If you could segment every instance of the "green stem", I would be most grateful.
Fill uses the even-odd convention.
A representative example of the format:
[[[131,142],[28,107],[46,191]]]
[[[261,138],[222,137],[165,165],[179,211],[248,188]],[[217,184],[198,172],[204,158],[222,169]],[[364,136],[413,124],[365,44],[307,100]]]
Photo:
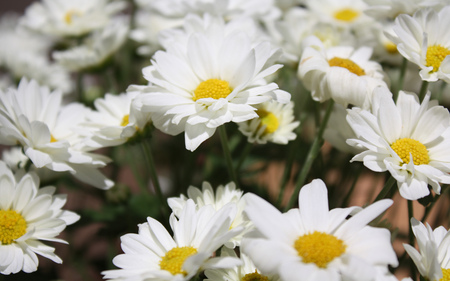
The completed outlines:
[[[314,161],[319,152],[323,142],[322,138],[334,105],[334,100],[329,100],[325,115],[319,128],[319,130],[311,146],[303,166],[296,184],[294,192],[285,208],[285,211],[289,210],[294,204],[294,203],[298,198],[298,194],[303,186],[305,182]]]
[[[150,172],[150,177],[154,186],[156,194],[161,202],[165,202],[165,200],[159,181],[155,166],[155,164],[152,152],[151,147],[150,139],[145,140],[145,138],[141,143],[142,147],[144,151],[144,156],[148,165]],[[161,211],[164,217],[166,217],[166,207],[165,209],[166,204],[162,204]]]
[[[386,196],[394,185],[396,181],[391,175],[390,177],[386,183],[385,184],[383,188],[375,199],[374,202],[378,201],[382,199],[386,198]]]
[[[241,155],[238,163],[236,169],[236,171],[239,171],[242,165],[246,159],[247,157],[250,153],[253,147],[253,144],[247,141],[246,142],[245,146],[241,154]]]
[[[422,102],[427,92],[428,84],[429,84],[428,81],[423,80],[422,83],[421,88],[419,94],[419,98],[420,102]]]
[[[398,82],[397,88],[394,92],[393,94],[394,96],[394,102],[396,102],[398,97],[398,92],[403,89],[404,80],[407,67],[408,61],[406,58],[403,58],[402,64],[400,70],[400,76]]]
[[[132,145],[126,144],[125,148],[128,152],[132,152],[131,153],[127,153],[127,160],[130,164],[133,175],[136,180],[141,191],[147,193],[148,191],[146,187],[146,185],[139,173],[137,165],[137,161],[135,161],[136,157],[137,149],[138,147]]]
[[[228,139],[225,127],[224,125],[223,125],[219,127],[219,133],[222,147],[229,175],[232,181],[235,183],[237,188],[239,188],[238,178],[237,177],[235,169],[233,167],[232,159],[231,154],[228,143]]]
[[[414,233],[413,232],[411,218],[415,217],[414,216],[413,209],[413,201],[409,200],[408,201],[408,208],[409,226],[409,244],[414,247],[415,239]],[[410,260],[410,264],[411,278],[416,281],[415,266],[414,261]]]

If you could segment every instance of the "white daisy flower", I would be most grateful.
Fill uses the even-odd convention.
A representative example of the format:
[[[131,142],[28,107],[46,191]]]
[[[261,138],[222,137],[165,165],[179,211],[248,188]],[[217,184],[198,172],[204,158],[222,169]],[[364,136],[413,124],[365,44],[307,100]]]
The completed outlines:
[[[201,190],[193,186],[190,186],[187,191],[187,197],[183,194],[179,197],[168,198],[168,204],[174,213],[177,216],[181,213],[188,199],[192,199],[196,203],[197,209],[207,205],[211,205],[217,211],[229,204],[232,203],[236,205],[237,211],[235,216],[232,221],[231,228],[235,228],[239,226],[245,227],[245,230],[241,234],[234,237],[225,243],[225,247],[233,248],[239,245],[243,235],[251,229],[251,223],[243,213],[245,206],[245,202],[242,198],[243,191],[236,189],[236,186],[234,182],[230,182],[224,186],[220,185],[217,188],[215,193],[209,182],[203,182]]]
[[[12,80],[19,80],[24,77],[38,81],[41,85],[45,85],[51,88],[60,90],[64,93],[68,93],[74,88],[69,74],[65,69],[49,60],[48,55],[54,42],[51,38],[18,27],[19,19],[19,15],[8,14],[0,18],[0,40],[2,43],[2,48],[0,48],[0,66],[6,69],[11,76]]]
[[[133,104],[133,100],[139,93],[135,91],[130,91],[127,93],[118,95],[106,94],[104,98],[99,98],[94,101],[95,110],[88,113],[86,117],[88,121],[83,124],[92,134],[84,143],[88,146],[93,148],[97,148],[109,146],[116,146],[125,143],[139,132],[143,131],[151,120],[150,115],[137,110]]]
[[[190,279],[202,270],[209,268],[227,268],[236,266],[240,264],[239,259],[228,257],[212,257],[216,250],[220,248],[225,242],[242,231],[242,227],[230,229],[233,215],[236,211],[235,205],[230,204],[217,211],[210,205],[197,208],[194,202],[189,198],[178,217],[173,212],[170,218],[170,224],[174,234],[173,238],[159,221],[149,217],[146,223],[139,225],[139,234],[127,234],[121,237],[122,247],[124,253],[115,257],[112,262],[121,269],[104,271],[102,273],[105,279],[124,280],[174,280],[178,281]]]
[[[58,63],[68,70],[75,71],[90,69],[100,66],[106,62],[125,42],[127,38],[129,28],[127,19],[122,17],[123,18],[117,18],[109,23],[106,27],[95,31],[86,38],[83,44],[64,51],[55,51],[51,54],[57,63]]]
[[[396,180],[401,196],[409,200],[415,200],[427,196],[430,192],[427,185],[430,185],[436,193],[440,193],[440,183],[450,184],[450,143],[448,139],[450,135],[450,116],[448,110],[433,101],[429,101],[430,93],[426,96],[421,105],[416,94],[400,91],[395,105],[388,88],[377,88],[374,92],[371,112],[357,108],[349,110],[347,120],[358,138],[347,140],[348,144],[364,148],[363,152],[353,157],[352,161],[362,161],[366,167],[377,172],[389,171]]]
[[[287,103],[290,99],[290,94],[279,89],[275,83],[266,83],[265,77],[275,72],[282,65],[274,65],[274,61],[279,57],[279,49],[272,49],[269,42],[254,44],[245,32],[234,32],[225,36],[225,27],[223,22],[214,21],[208,28],[205,33],[197,32],[193,33],[186,44],[174,44],[166,51],[159,51],[153,56],[152,65],[143,69],[144,78],[148,80],[154,86],[146,88],[139,97],[142,111],[152,113],[152,120],[156,128],[171,135],[176,135],[184,131],[186,149],[193,151],[204,141],[212,136],[217,128],[227,122],[242,122],[257,117],[255,105],[274,99]]]
[[[379,63],[370,60],[372,53],[372,49],[368,47],[362,47],[356,50],[352,47],[348,46],[342,46],[327,48],[324,47],[321,41],[314,37],[310,37],[309,47],[304,49],[298,70],[298,75],[307,89],[311,91],[313,99],[320,102],[323,102],[331,98],[337,103],[346,107],[350,104],[356,106],[367,108],[370,106],[372,92],[375,87],[380,86],[388,87],[384,79],[387,79]]]
[[[211,269],[205,270],[205,274],[207,278],[203,281],[250,281],[254,280],[267,281],[280,281],[279,276],[268,276],[262,275],[248,256],[240,252],[240,258],[242,265],[233,268],[225,269]],[[234,250],[222,247],[220,257],[233,257],[237,258],[237,254]]]
[[[450,34],[447,27],[450,25],[450,6],[446,6],[441,11],[437,12],[431,8],[423,9],[416,12],[412,17],[408,15],[400,15],[396,18],[392,33],[386,33],[386,36],[394,42],[402,56],[420,67],[420,75],[423,80],[433,82],[441,79],[450,84]]]
[[[0,211],[0,273],[7,275],[21,271],[28,273],[37,270],[38,262],[37,254],[58,263],[62,263],[62,260],[54,253],[55,248],[44,244],[39,240],[66,243],[65,241],[55,237],[64,230],[66,226],[75,223],[80,217],[76,214],[70,211],[66,211],[61,209],[66,202],[66,195],[54,195],[55,187],[50,186],[39,188],[39,178],[33,173],[26,174],[19,178],[19,175],[14,176],[4,162],[0,161],[0,180],[1,184]]]
[[[97,1],[85,0],[72,1],[60,0],[42,0],[31,4],[25,11],[25,15],[22,21],[23,25],[38,32],[50,35],[59,36],[80,36],[88,33],[94,30],[105,27],[112,16],[123,10],[126,6],[125,1],[96,0]]]
[[[407,1],[401,0],[363,0],[368,6],[364,13],[378,20],[384,20],[388,19],[391,20],[395,19],[398,15],[403,14],[413,15],[417,11],[424,8],[431,7],[438,9],[445,5],[445,1],[423,0],[411,0]]]
[[[450,280],[450,232],[441,226],[433,230],[427,222],[426,226],[414,218],[411,217],[412,229],[417,241],[419,248],[419,252],[412,246],[407,244],[403,244],[406,251],[414,262],[420,274],[426,279],[431,281]]]
[[[91,153],[82,141],[84,137],[74,128],[83,122],[88,109],[84,106],[75,102],[62,107],[62,93],[57,91],[52,92],[46,87],[41,87],[33,80],[29,82],[25,79],[22,79],[17,89],[11,87],[7,92],[0,91],[0,143],[6,145],[18,145],[22,146],[25,154],[38,169],[44,167],[57,172],[69,171],[80,180],[100,188],[110,188],[114,183],[106,178],[97,168],[105,166],[110,159],[101,155]]]
[[[299,199],[299,209],[293,209],[283,214],[268,202],[253,194],[244,195],[247,205],[245,211],[259,232],[243,239],[241,246],[242,252],[250,257],[263,274],[279,274],[282,280],[304,280],[305,275],[309,281],[321,280],[373,280],[379,267],[385,268],[389,265],[397,266],[398,261],[390,241],[391,234],[388,229],[371,227],[367,224],[385,211],[393,202],[389,199],[381,200],[363,209],[356,207],[329,210],[328,203],[327,188],[321,180],[314,180],[300,190]]]
[[[269,101],[257,106],[257,111],[258,117],[244,122],[238,123],[238,129],[247,137],[249,142],[263,144],[267,143],[268,141],[279,144],[286,144],[290,141],[296,139],[297,136],[293,130],[298,127],[300,123],[299,121],[294,121],[294,103],[292,102],[288,104],[283,104],[273,101]]]

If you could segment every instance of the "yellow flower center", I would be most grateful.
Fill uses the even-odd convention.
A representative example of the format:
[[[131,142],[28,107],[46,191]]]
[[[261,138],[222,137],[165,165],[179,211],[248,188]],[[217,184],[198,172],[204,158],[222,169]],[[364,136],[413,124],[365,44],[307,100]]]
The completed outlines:
[[[398,53],[397,47],[394,43],[390,42],[388,42],[384,44],[384,46],[387,52],[391,54],[395,54]]]
[[[429,164],[429,157],[427,149],[423,144],[416,140],[408,138],[403,138],[395,141],[391,146],[391,147],[403,161],[403,163],[410,163],[410,154],[412,155],[414,164],[415,165]]]
[[[121,125],[123,127],[127,126],[129,123],[129,116],[128,114],[124,116],[122,120]]]
[[[56,142],[59,141],[55,138],[54,137],[52,134],[51,137],[50,142]]]
[[[254,273],[251,273],[247,274],[240,280],[243,281],[269,281],[268,277],[264,275],[259,274],[256,269]]]
[[[365,75],[365,71],[355,63],[352,60],[343,58],[335,57],[334,57],[328,61],[329,64],[332,68],[333,66],[342,67],[347,69],[351,72],[359,76],[361,76]]]
[[[334,13],[335,20],[336,19],[341,21],[350,22],[354,20],[358,17],[360,13],[350,8],[344,8]]]
[[[265,131],[264,129],[264,134],[270,134],[275,132],[279,126],[279,122],[277,117],[272,113],[262,109],[260,109],[256,111],[256,112],[261,120],[260,126],[266,126]]]
[[[446,269],[442,268],[443,277],[438,281],[450,281],[450,268]]]
[[[199,99],[206,98],[211,98],[215,99],[226,98],[232,91],[227,81],[216,79],[210,79],[200,83],[200,84],[194,91],[194,95],[193,100],[196,101]]]
[[[27,224],[25,220],[22,215],[13,210],[0,210],[0,241],[3,245],[7,245],[13,243],[17,239],[24,235],[26,232]]]
[[[74,9],[70,9],[72,10],[67,11],[64,16],[64,20],[68,25],[72,24],[73,18],[75,16],[79,16],[77,17],[81,16],[81,15],[80,11]]]
[[[446,56],[450,55],[450,50],[446,48],[439,45],[434,45],[427,48],[426,59],[426,66],[430,67],[431,65],[433,68],[432,72],[437,72],[442,62],[446,57]]]
[[[295,241],[294,246],[298,253],[304,263],[315,263],[318,267],[322,268],[326,268],[329,262],[345,253],[346,247],[343,241],[339,239],[332,235],[322,232],[315,231],[312,233],[301,236]]]
[[[176,247],[167,252],[165,256],[162,259],[159,264],[161,269],[169,271],[173,275],[179,274],[188,275],[182,268],[184,262],[188,257],[197,253],[197,249],[190,246],[186,246],[184,247]]]

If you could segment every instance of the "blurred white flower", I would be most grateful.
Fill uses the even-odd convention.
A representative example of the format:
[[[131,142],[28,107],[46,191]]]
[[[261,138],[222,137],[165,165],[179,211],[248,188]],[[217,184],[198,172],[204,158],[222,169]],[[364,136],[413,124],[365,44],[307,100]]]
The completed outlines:
[[[250,257],[256,266],[264,275],[279,274],[282,280],[303,280],[302,276],[307,276],[310,281],[328,280],[332,281],[347,280],[373,280],[380,267],[386,269],[388,265],[397,266],[398,262],[390,241],[391,236],[389,230],[382,228],[377,228],[367,225],[385,211],[393,202],[389,199],[381,200],[370,205],[363,209],[357,207],[329,209],[328,202],[327,188],[321,180],[314,180],[309,184],[305,185],[300,191],[299,198],[299,209],[293,209],[283,214],[272,205],[255,194],[248,193],[244,195],[247,205],[245,211],[255,227],[259,232],[246,237],[242,240],[241,247],[242,252]]]
[[[432,230],[428,223],[425,225],[414,218],[411,218],[412,229],[417,241],[419,248],[419,252],[412,246],[407,244],[403,244],[406,251],[414,262],[421,275],[428,280],[433,281],[448,280],[450,277],[450,232],[448,231],[442,226]]]
[[[26,27],[41,33],[56,36],[79,36],[84,35],[94,30],[105,27],[111,18],[126,7],[126,1],[121,1],[99,0],[94,1],[90,0],[79,0],[75,1],[59,0],[42,0],[31,4],[25,11],[25,15],[21,23]]]
[[[420,105],[416,94],[400,91],[396,105],[388,89],[384,88],[379,88],[374,91],[371,112],[358,108],[354,108],[348,112],[347,120],[358,138],[348,140],[347,144],[364,148],[363,152],[353,157],[352,161],[362,161],[366,167],[377,172],[389,171],[396,180],[401,196],[409,200],[415,200],[427,196],[430,192],[428,186],[429,184],[435,192],[439,194],[441,189],[440,183],[450,184],[450,128],[450,115],[447,109],[430,100],[429,93]]]
[[[152,65],[143,69],[144,78],[148,80],[153,86],[143,88],[142,94],[138,98],[141,104],[140,110],[151,113],[153,123],[155,127],[170,135],[176,135],[184,131],[186,149],[193,151],[204,141],[212,136],[218,127],[228,122],[241,122],[257,117],[255,105],[274,99],[284,103],[290,101],[290,94],[279,89],[275,83],[267,83],[264,78],[278,70],[282,66],[273,63],[279,56],[279,50],[271,47],[270,43],[264,42],[254,44],[245,32],[233,32],[229,34],[224,34],[226,29],[222,21],[213,21],[205,32],[196,32],[191,34],[187,44],[172,44],[167,51],[157,51],[152,60]]]
[[[0,189],[1,193],[0,202],[0,257],[0,273],[7,275],[21,271],[29,273],[37,270],[38,264],[37,254],[58,263],[62,263],[62,261],[54,252],[56,249],[41,242],[40,240],[63,243],[67,242],[56,237],[69,225],[75,223],[80,217],[76,214],[70,211],[66,211],[61,209],[66,202],[66,196],[62,195],[54,195],[55,187],[51,186],[39,188],[39,178],[33,173],[14,176],[4,162],[0,161],[0,178],[1,184]]]
[[[84,41],[83,44],[64,51],[54,51],[52,55],[56,62],[68,70],[75,71],[86,70],[101,66],[103,64],[125,43],[129,31],[127,18],[122,17],[120,18],[116,18],[110,22],[104,28],[97,30],[89,35]]]
[[[441,79],[450,84],[450,34],[447,27],[450,25],[450,5],[437,12],[431,8],[418,10],[413,16],[405,15],[400,15],[395,19],[395,24],[392,28],[392,32],[387,32],[386,36],[396,44],[399,52],[408,60],[419,66],[422,80],[433,82]]]
[[[257,106],[256,105],[258,117],[244,122],[238,123],[238,129],[247,137],[249,142],[263,144],[269,142],[280,144],[286,144],[290,141],[296,139],[297,135],[293,130],[298,127],[300,123],[299,121],[294,121],[294,103],[282,104],[275,101],[269,101]]]
[[[403,14],[413,15],[417,10],[429,7],[433,7],[436,9],[440,9],[444,4],[445,6],[445,1],[425,0],[410,0],[406,1],[402,0],[363,0],[368,6],[365,11],[366,14],[378,20],[394,20],[398,15]]]
[[[121,245],[124,252],[113,259],[113,263],[121,269],[103,271],[104,279],[141,281],[148,280],[171,280],[176,281],[189,280],[201,270],[212,268],[230,268],[240,264],[239,259],[230,257],[212,257],[216,251],[227,241],[241,232],[242,228],[229,229],[236,210],[235,205],[230,204],[217,211],[209,205],[198,208],[190,198],[186,203],[178,216],[172,213],[170,217],[170,223],[173,233],[173,238],[160,222],[150,217],[147,218],[147,223],[139,224],[139,234],[127,234],[121,237]]]
[[[99,98],[94,101],[95,110],[88,113],[86,117],[87,122],[83,124],[90,133],[89,139],[83,141],[88,147],[97,148],[109,146],[116,146],[126,142],[138,132],[143,130],[147,126],[151,119],[149,114],[138,111],[133,103],[133,99],[140,93],[135,91],[130,91],[127,93],[118,95],[106,94],[104,98]]]
[[[216,192],[208,182],[203,182],[201,190],[193,186],[190,186],[187,191],[188,198],[183,194],[179,197],[172,197],[167,200],[170,207],[175,215],[179,216],[188,199],[192,199],[196,203],[197,209],[210,204],[216,211],[233,202],[236,205],[237,211],[230,227],[233,228],[240,226],[245,227],[245,231],[225,243],[225,247],[233,248],[239,245],[243,235],[251,229],[251,222],[245,217],[243,213],[245,206],[245,202],[242,198],[243,191],[236,189],[235,183],[231,182],[224,186],[221,185],[217,187]]]
[[[367,47],[362,47],[356,50],[350,46],[342,46],[325,48],[322,42],[314,37],[307,38],[310,42],[303,52],[298,71],[298,75],[306,88],[311,91],[313,99],[320,102],[323,102],[331,98],[337,103],[347,107],[349,104],[367,109],[370,105],[372,92],[378,86],[387,86],[385,79],[387,79],[380,64],[374,61],[370,60],[372,53],[372,49]]]
[[[84,121],[88,108],[75,102],[62,107],[62,94],[57,91],[52,92],[46,87],[40,87],[35,80],[29,81],[22,79],[17,89],[11,88],[4,92],[0,90],[0,143],[6,145],[18,145],[22,146],[25,154],[37,168],[45,167],[51,170],[59,172],[69,171],[76,177],[83,181],[100,188],[109,188],[114,184],[96,169],[105,166],[110,159],[104,156],[92,153],[82,142],[84,137],[77,131],[76,126]]]

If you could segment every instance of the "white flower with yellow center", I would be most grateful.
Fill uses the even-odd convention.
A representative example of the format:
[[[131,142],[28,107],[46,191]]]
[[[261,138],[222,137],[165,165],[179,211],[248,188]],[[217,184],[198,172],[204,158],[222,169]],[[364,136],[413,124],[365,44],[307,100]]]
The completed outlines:
[[[242,198],[243,191],[236,189],[236,186],[234,182],[230,182],[224,186],[221,185],[217,187],[216,192],[208,182],[203,182],[201,190],[195,186],[190,186],[187,191],[187,197],[183,194],[179,197],[168,198],[168,203],[175,215],[179,215],[186,203],[188,199],[192,199],[196,203],[197,209],[207,205],[212,205],[217,212],[219,210],[228,204],[232,203],[236,205],[237,211],[232,221],[231,228],[235,228],[239,226],[245,227],[245,231],[225,243],[225,247],[233,248],[239,245],[243,235],[251,228],[251,222],[245,217],[243,213],[245,206],[245,202]]]
[[[143,130],[151,120],[150,115],[137,110],[133,103],[134,98],[140,93],[136,91],[130,91],[127,93],[118,95],[106,94],[104,98],[99,98],[94,101],[95,109],[87,114],[87,122],[83,124],[90,132],[90,137],[83,142],[89,147],[96,148],[121,145],[138,132]]]
[[[83,44],[64,51],[54,51],[52,55],[55,61],[65,68],[72,71],[79,71],[94,68],[102,65],[113,55],[117,52],[120,47],[125,43],[128,33],[128,20],[125,18],[116,18],[103,28],[91,33],[89,37],[85,39]]]
[[[287,104],[290,99],[290,94],[278,89],[277,83],[266,83],[265,77],[275,72],[281,65],[273,64],[280,54],[278,49],[273,49],[269,42],[253,43],[245,32],[235,32],[225,35],[224,22],[214,20],[205,32],[195,32],[190,35],[187,44],[172,44],[167,51],[157,51],[152,60],[152,65],[143,69],[144,77],[154,86],[145,88],[138,98],[142,105],[140,110],[151,113],[154,126],[167,134],[175,135],[184,131],[186,149],[193,151],[204,141],[212,136],[218,127],[228,122],[242,122],[257,117],[255,105],[274,99]]]
[[[450,34],[447,27],[450,25],[450,6],[447,6],[438,12],[430,8],[418,10],[413,16],[405,15],[400,15],[396,18],[394,27],[392,32],[386,34],[397,46],[398,51],[408,60],[419,66],[422,80],[433,82],[441,79],[450,84]]]
[[[377,172],[389,171],[396,180],[401,196],[409,200],[415,200],[427,196],[430,192],[427,185],[430,185],[436,193],[440,193],[440,183],[450,184],[450,128],[450,116],[448,110],[433,101],[429,101],[430,95],[428,94],[420,105],[416,94],[400,91],[396,105],[388,89],[384,88],[374,90],[374,96],[371,112],[357,108],[349,110],[347,120],[358,138],[347,140],[348,144],[364,148],[363,152],[353,157],[352,161],[362,161],[366,167]]]
[[[385,81],[386,77],[379,63],[370,60],[372,53],[372,49],[368,47],[362,47],[356,50],[352,47],[348,46],[342,46],[325,48],[320,40],[314,37],[310,37],[310,46],[304,49],[298,70],[298,75],[307,89],[311,91],[313,99],[320,102],[323,102],[331,98],[337,103],[347,107],[349,104],[367,109],[370,105],[373,89],[378,86],[387,86]]]
[[[211,269],[205,270],[205,274],[207,278],[203,281],[279,281],[280,279],[277,275],[273,276],[266,276],[260,273],[260,272],[248,256],[240,252],[240,258],[242,265],[233,268],[225,269]],[[237,258],[237,254],[234,250],[222,247],[220,257],[232,257]]]
[[[139,234],[127,234],[121,237],[122,247],[124,253],[115,257],[112,262],[121,269],[109,270],[102,273],[105,279],[122,280],[172,280],[176,281],[189,280],[202,270],[210,268],[230,268],[240,264],[239,259],[228,257],[212,257],[216,251],[227,241],[242,231],[241,227],[230,229],[233,215],[236,211],[235,205],[229,204],[217,211],[210,205],[197,208],[194,202],[190,198],[177,217],[173,212],[170,218],[170,223],[173,233],[173,238],[158,220],[149,217],[146,223],[139,225]]]
[[[388,265],[397,266],[398,262],[390,241],[391,234],[387,229],[368,226],[369,222],[376,218],[392,204],[392,200],[388,199],[376,202],[363,209],[356,207],[329,210],[328,203],[327,188],[321,180],[315,180],[302,188],[299,195],[299,209],[293,209],[283,214],[268,202],[253,194],[244,195],[247,205],[245,211],[259,232],[247,237],[242,240],[241,247],[242,252],[250,257],[263,275],[278,274],[282,280],[302,280],[306,279],[311,281],[328,280],[332,281],[343,280],[373,280],[380,267],[387,269]]]
[[[412,246],[407,244],[403,244],[406,251],[414,262],[421,276],[430,281],[446,281],[450,280],[450,231],[448,231],[442,226],[436,228],[433,231],[428,223],[425,225],[414,218],[411,218],[412,228],[414,234],[417,240],[419,251],[418,251]]]
[[[88,0],[66,1],[68,0],[42,0],[31,4],[25,11],[25,15],[22,22],[25,26],[40,33],[57,36],[79,36],[84,35],[92,31],[106,26],[111,17],[125,8],[127,4],[123,1],[97,0],[96,1]]]
[[[39,240],[65,243],[67,242],[56,237],[65,229],[66,225],[72,224],[78,220],[79,216],[73,212],[67,211],[61,209],[66,201],[66,196],[62,195],[54,195],[55,187],[51,186],[39,188],[39,178],[33,173],[26,174],[21,177],[17,173],[15,177],[4,162],[0,161],[0,194],[0,273],[7,275],[21,271],[29,273],[37,270],[38,262],[37,254],[58,263],[62,263],[62,260],[54,253],[55,249],[53,247],[46,245]]]
[[[257,111],[258,117],[244,122],[238,123],[240,131],[247,137],[249,142],[263,144],[267,143],[268,141],[279,144],[286,144],[290,141],[295,139],[297,135],[293,131],[301,123],[298,121],[294,121],[294,105],[292,102],[288,104],[283,104],[273,101],[266,102],[257,107]]]
[[[4,92],[0,90],[0,144],[9,145],[18,145],[22,146],[25,154],[37,168],[46,168],[58,172],[69,172],[81,180],[97,187],[106,189],[112,186],[113,182],[106,178],[97,168],[105,166],[109,159],[101,155],[92,153],[81,141],[85,138],[79,134],[80,128],[75,128],[84,120],[88,109],[81,104],[75,103],[62,106],[62,94],[57,91],[52,92],[46,87],[41,87],[33,80],[29,82],[25,79],[22,79],[17,89],[11,88]]]

